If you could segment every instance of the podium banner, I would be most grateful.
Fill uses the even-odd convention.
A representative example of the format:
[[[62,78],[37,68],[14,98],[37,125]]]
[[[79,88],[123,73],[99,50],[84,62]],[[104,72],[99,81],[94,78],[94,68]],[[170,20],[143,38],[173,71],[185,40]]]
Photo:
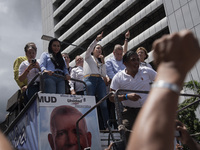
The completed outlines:
[[[21,116],[19,121],[14,125],[13,129],[9,132],[7,136],[8,138],[11,142],[14,148],[18,149],[19,150],[37,150],[39,149],[38,144],[38,132],[37,111],[37,101],[34,101],[32,105],[29,108],[24,115]]]
[[[86,112],[96,104],[95,97],[93,96],[71,95],[61,94],[62,95],[56,94],[52,94],[38,93],[39,112],[38,116],[39,128],[39,146],[41,150],[50,150],[56,147],[58,149],[76,149],[78,150],[76,128],[76,122],[78,118],[79,118]],[[99,128],[97,114],[96,109],[91,112],[83,119],[79,123],[80,139],[81,149],[92,147],[90,149],[101,150],[101,145],[100,141]],[[51,122],[50,124],[50,120],[52,120]]]
[[[74,95],[41,93],[37,93],[35,100],[31,101],[32,104],[30,106],[26,106],[27,111],[19,114],[13,125],[9,126],[9,131],[7,134],[8,139],[10,140],[14,148],[21,150],[48,150],[57,149],[78,150],[78,146],[76,128],[76,123],[79,118],[96,104],[94,96],[86,96]],[[79,128],[80,142],[81,150],[88,149],[97,150],[101,150],[101,146],[97,113],[96,109],[95,109],[79,122]]]

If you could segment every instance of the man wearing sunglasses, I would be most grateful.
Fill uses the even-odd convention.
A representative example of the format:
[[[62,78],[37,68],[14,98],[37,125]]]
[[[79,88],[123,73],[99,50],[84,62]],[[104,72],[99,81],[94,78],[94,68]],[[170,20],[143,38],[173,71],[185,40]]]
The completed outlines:
[[[148,67],[139,67],[140,63],[139,57],[138,56],[136,52],[132,50],[129,51],[124,54],[123,58],[123,62],[126,68],[123,71],[119,72],[114,76],[110,86],[110,90],[112,91],[116,91],[118,89],[134,90],[143,91],[149,91],[151,87],[150,83],[155,79],[156,73],[154,70]],[[120,95],[118,95],[119,101],[121,101],[124,108],[123,109],[122,116],[123,120],[122,121],[124,126],[129,130],[131,130],[138,113],[146,100],[147,96],[147,94],[135,93],[123,93]],[[126,140],[128,141],[129,136],[130,132],[126,132]],[[114,96],[111,96],[110,99],[113,103],[114,99]]]

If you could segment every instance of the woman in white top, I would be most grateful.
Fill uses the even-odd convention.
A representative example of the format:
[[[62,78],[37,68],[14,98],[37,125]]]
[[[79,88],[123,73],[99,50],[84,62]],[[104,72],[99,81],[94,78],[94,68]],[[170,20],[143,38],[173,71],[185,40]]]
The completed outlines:
[[[77,66],[73,68],[70,73],[70,77],[74,79],[83,80],[84,76],[83,75],[83,57],[78,55],[77,55],[75,59],[76,65]],[[71,88],[70,89],[72,95],[84,95],[85,88],[84,84],[80,82],[72,81],[70,79],[69,84]]]
[[[28,84],[30,84],[30,83],[35,76],[37,75],[40,70],[40,67],[38,62],[35,58],[37,53],[37,48],[35,44],[33,43],[27,43],[24,49],[28,60],[23,61],[20,65],[19,70],[19,81],[23,82],[26,78],[28,80]],[[26,93],[28,100],[37,92],[39,91],[39,76],[34,82],[32,85],[29,85],[27,91],[26,89]],[[29,102],[26,99],[25,98],[25,103]]]
[[[83,69],[84,73],[84,82],[86,83],[88,92],[88,95],[91,95],[96,96],[96,102],[97,102],[103,98],[105,95],[106,97],[106,85],[104,81],[105,79],[106,81],[106,68],[105,64],[104,57],[102,54],[102,49],[101,45],[97,44],[102,38],[103,34],[103,32],[97,36],[95,40],[91,43],[86,52],[85,57]],[[102,114],[103,122],[104,126],[100,126],[100,128],[101,130],[107,128],[107,121],[109,118],[107,107],[107,103],[105,100],[100,106],[101,116]],[[101,122],[100,119],[99,122]]]
[[[148,58],[148,54],[146,49],[143,47],[139,47],[136,51],[137,55],[138,54],[140,61],[140,67],[144,67],[145,66],[153,69],[151,65],[148,63],[144,61],[144,60]]]

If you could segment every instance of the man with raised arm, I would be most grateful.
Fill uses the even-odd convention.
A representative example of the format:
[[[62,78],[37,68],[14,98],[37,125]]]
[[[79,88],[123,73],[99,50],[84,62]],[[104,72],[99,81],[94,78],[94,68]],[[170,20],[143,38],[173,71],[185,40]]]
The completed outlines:
[[[128,40],[130,37],[130,33],[128,30],[125,35],[124,45],[124,49],[120,44],[116,44],[114,48],[113,53],[114,56],[110,58],[106,61],[106,71],[108,76],[112,81],[112,79],[116,73],[125,69],[125,65],[124,65],[122,60],[123,56],[127,51],[128,45]]]
[[[125,65],[123,63],[123,55],[127,52],[128,46],[128,41],[130,37],[130,32],[128,31],[125,33],[124,46],[123,48],[122,45],[118,44],[115,45],[113,51],[113,57],[109,58],[106,62],[106,73],[110,80],[110,83],[113,78],[115,74],[125,69]],[[115,107],[114,103],[113,103],[109,101],[108,102],[108,107],[110,119],[116,119],[115,112]],[[117,128],[117,124],[113,122],[114,128]]]
[[[128,50],[123,57],[123,62],[126,67],[123,71],[117,73],[113,78],[110,87],[110,91],[116,91],[119,89],[129,90],[144,91],[150,91],[152,81],[154,81],[156,74],[156,72],[152,69],[148,67],[139,67],[140,63],[139,58],[136,52],[132,50]],[[126,144],[129,138],[130,132],[130,131],[140,110],[145,102],[147,98],[147,94],[142,93],[128,92],[122,92],[124,93],[119,93],[118,98],[118,100],[122,103],[123,107],[122,116],[122,123],[126,129],[129,129],[125,131],[126,138],[126,143],[125,141]],[[110,101],[114,102],[114,95],[113,95],[111,96],[110,97]]]

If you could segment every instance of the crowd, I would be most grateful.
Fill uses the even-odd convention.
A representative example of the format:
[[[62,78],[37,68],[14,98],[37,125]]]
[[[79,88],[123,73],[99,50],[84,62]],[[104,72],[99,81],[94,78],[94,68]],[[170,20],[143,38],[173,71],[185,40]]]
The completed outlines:
[[[40,59],[36,60],[37,48],[34,42],[27,43],[24,49],[26,57],[18,57],[15,62],[13,67],[14,69],[15,79],[24,94],[24,105],[28,102],[34,94],[40,90],[40,86],[41,82],[39,77],[34,80],[34,82],[31,82],[34,77],[40,72],[42,73],[43,93],[51,93],[81,95],[91,95],[95,96],[97,102],[107,95],[109,91],[110,85],[114,76],[126,68],[122,60],[123,56],[127,51],[128,45],[128,41],[130,37],[129,30],[125,34],[124,46],[117,44],[114,47],[113,54],[114,56],[106,61],[104,59],[103,51],[102,46],[98,43],[103,37],[103,32],[97,36],[87,49],[85,57],[80,56],[76,56],[75,61],[76,64],[74,68],[69,65],[70,61],[70,56],[66,53],[62,53],[61,46],[61,42],[55,38],[50,41],[48,47],[48,52],[43,52]],[[98,109],[98,114],[100,129],[108,129],[107,121],[110,119],[116,119],[115,114],[115,107],[113,103],[108,100],[102,103]],[[87,94],[86,92],[86,88],[83,83],[77,82],[69,79],[71,78],[76,79],[84,81],[87,86]],[[146,49],[145,55],[148,56]],[[115,129],[117,126],[115,122]]]
[[[69,65],[70,59],[67,53],[61,53],[61,42],[57,39],[52,39],[49,43],[48,52],[43,52],[39,60],[36,60],[37,48],[34,43],[27,43],[24,49],[26,57],[20,57],[16,59],[13,67],[14,69],[15,79],[22,91],[25,91],[25,104],[39,89],[40,83],[38,77],[33,84],[27,87],[30,82],[38,72],[43,72],[44,93],[52,93],[80,95],[86,94],[86,90],[84,84],[69,79],[71,78],[81,80],[85,82],[87,86],[87,94],[90,95],[95,96],[97,102],[107,95],[109,91],[115,91],[118,89],[146,91],[150,91],[152,81],[156,81],[153,85],[153,91],[150,95],[137,93],[130,93],[122,92],[118,97],[122,105],[122,122],[126,129],[128,129],[126,133],[126,141],[129,142],[130,131],[136,120],[136,127],[132,130],[137,131],[135,135],[131,135],[130,141],[136,141],[128,144],[128,148],[140,149],[139,143],[147,142],[152,140],[148,139],[152,135],[153,142],[157,140],[163,142],[147,129],[144,133],[150,136],[145,137],[139,134],[144,128],[146,121],[149,125],[149,129],[153,128],[152,132],[161,132],[154,128],[157,118],[150,115],[160,117],[157,115],[163,115],[162,122],[160,124],[160,130],[164,127],[172,129],[171,125],[167,126],[166,120],[169,118],[173,118],[164,112],[167,105],[171,106],[172,104],[165,103],[170,99],[162,100],[162,104],[154,106],[154,103],[160,103],[161,96],[157,96],[158,94],[157,90],[159,90],[159,94],[164,97],[167,94],[172,97],[171,99],[177,99],[177,93],[182,85],[182,80],[178,80],[179,78],[183,79],[186,72],[191,68],[190,66],[182,68],[182,70],[172,63],[171,65],[167,66],[168,61],[176,61],[173,63],[178,63],[172,56],[162,51],[164,45],[173,43],[175,46],[171,48],[166,46],[166,51],[171,52],[176,45],[172,40],[178,40],[171,38],[168,43],[165,39],[160,40],[163,45],[159,44],[154,44],[155,54],[155,62],[159,65],[158,70],[159,74],[153,69],[151,65],[145,62],[148,57],[147,51],[144,47],[140,47],[136,50],[131,50],[127,51],[128,47],[128,41],[130,37],[130,33],[128,30],[125,34],[124,45],[116,44],[113,49],[113,57],[112,57],[105,61],[102,46],[98,42],[103,39],[103,32],[97,36],[89,46],[86,51],[85,57],[80,56],[76,56],[75,61],[75,67],[70,67]],[[110,119],[116,119],[115,114],[114,96],[112,94],[108,100],[101,103],[98,109],[98,117],[101,130],[109,128],[107,122]],[[161,145],[158,144],[150,144],[150,147],[157,148]],[[171,89],[171,84],[175,84],[176,89]],[[170,74],[168,77],[169,72],[176,76],[172,79]],[[151,108],[147,108],[146,100],[148,103]],[[137,120],[138,113],[140,116],[140,120]],[[177,74],[176,68],[181,74]],[[185,46],[184,49],[192,47]],[[138,140],[136,134],[140,137]],[[179,76],[183,74],[183,78]],[[162,132],[163,135],[167,133]],[[172,140],[170,138],[165,140]]]

